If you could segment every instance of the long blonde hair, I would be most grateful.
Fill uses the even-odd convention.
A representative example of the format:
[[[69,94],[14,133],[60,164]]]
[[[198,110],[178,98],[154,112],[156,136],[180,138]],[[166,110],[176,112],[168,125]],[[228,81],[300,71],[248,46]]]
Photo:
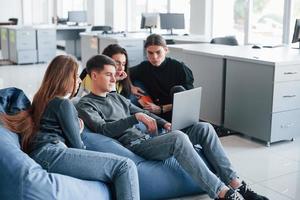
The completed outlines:
[[[5,127],[21,136],[21,145],[22,149],[26,152],[30,152],[30,144],[33,138],[36,134],[39,128],[41,118],[47,105],[54,97],[59,96],[65,96],[68,92],[72,83],[73,85],[73,89],[71,97],[75,94],[76,84],[76,79],[78,67],[78,63],[73,57],[65,55],[59,55],[54,58],[49,65],[46,71],[41,85],[34,97],[31,106],[28,110],[22,111],[14,115],[10,115],[4,114],[0,115],[0,119],[3,123]]]

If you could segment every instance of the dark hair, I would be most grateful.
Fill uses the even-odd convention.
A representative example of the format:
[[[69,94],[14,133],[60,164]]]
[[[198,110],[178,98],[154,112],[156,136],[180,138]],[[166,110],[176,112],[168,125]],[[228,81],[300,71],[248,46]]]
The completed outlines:
[[[50,63],[46,71],[40,87],[37,92],[34,96],[31,107],[28,110],[22,111],[15,115],[11,115],[1,114],[0,119],[3,122],[4,126],[13,132],[18,133],[21,137],[21,145],[22,149],[26,152],[30,152],[30,145],[32,140],[36,134],[39,129],[40,121],[46,107],[51,100],[57,96],[65,96],[68,92],[68,90],[71,84],[73,85],[73,89],[71,97],[75,92],[76,78],[77,74],[78,66],[77,60],[71,56],[65,55],[59,55],[54,58]]]
[[[88,73],[91,77],[91,73],[92,71],[96,71],[98,72],[103,70],[104,69],[104,65],[112,65],[116,67],[116,65],[114,61],[109,57],[105,55],[96,55],[92,57],[87,61],[86,67],[87,75]]]
[[[146,48],[150,46],[155,45],[160,46],[167,47],[166,41],[165,40],[161,35],[157,34],[153,34],[149,35],[146,39],[144,46],[144,48]]]
[[[117,54],[121,54],[125,55],[126,61],[125,65],[125,69],[124,71],[126,72],[127,76],[126,78],[120,81],[117,81],[122,85],[122,89],[121,94],[127,98],[130,96],[131,92],[131,85],[129,72],[128,61],[128,55],[126,50],[119,45],[117,44],[110,44],[103,50],[102,54],[105,55],[106,55],[112,58],[112,56]]]

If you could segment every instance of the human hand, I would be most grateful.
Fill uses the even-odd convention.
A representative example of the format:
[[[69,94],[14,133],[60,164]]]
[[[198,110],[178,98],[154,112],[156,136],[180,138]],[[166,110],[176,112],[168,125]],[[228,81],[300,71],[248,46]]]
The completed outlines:
[[[80,118],[78,118],[79,122],[80,131],[80,135],[83,131],[84,127],[84,123],[82,119]]]
[[[131,85],[131,93],[136,96],[139,97],[143,96],[144,94],[145,96],[145,93],[141,88]]]
[[[115,76],[116,80],[116,81],[120,81],[123,80],[127,77],[127,73],[124,71],[117,71]]]
[[[169,132],[171,131],[172,124],[168,122],[163,125],[165,126],[163,126],[166,131]]]
[[[155,119],[143,113],[136,113],[135,116],[137,120],[145,124],[147,128],[148,132],[153,133],[157,133],[157,124]]]
[[[156,114],[160,114],[161,112],[161,107],[153,103],[147,102],[143,107],[143,109],[148,110],[148,111]]]

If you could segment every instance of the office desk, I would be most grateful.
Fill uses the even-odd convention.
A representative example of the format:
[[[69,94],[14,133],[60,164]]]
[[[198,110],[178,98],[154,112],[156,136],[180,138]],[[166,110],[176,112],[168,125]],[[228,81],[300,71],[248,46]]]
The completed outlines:
[[[91,29],[91,26],[73,26],[63,25],[59,25],[54,28],[56,28],[57,40],[63,40],[66,42],[65,49],[66,53],[71,54],[79,58],[81,57],[80,35],[81,32],[84,32]]]
[[[194,87],[202,87],[202,94],[201,107],[200,118],[203,120],[208,121],[216,125],[223,125],[224,109],[225,68],[225,60],[224,56],[227,50],[227,46],[220,45],[202,44],[184,44],[180,45],[170,45],[169,48],[170,51],[169,56],[186,63],[190,67],[193,72],[194,78]]]
[[[11,21],[8,21],[4,22],[0,22],[0,26],[3,26],[6,25],[4,26],[9,25],[15,25],[15,22]]]
[[[129,35],[125,37],[123,34],[106,34],[104,35],[100,33],[90,32],[86,32],[84,33],[80,33],[81,39],[82,64],[85,66],[88,59],[94,55],[98,54],[103,52],[104,48],[111,44],[118,44],[124,48],[125,48],[128,54],[128,59],[130,66],[133,66],[138,64],[142,61],[144,60],[143,47],[143,40],[140,38],[133,37]]]
[[[84,32],[79,34],[81,38],[81,42],[82,62],[85,67],[86,62],[91,56],[102,52],[105,47],[110,44],[118,44],[125,48],[128,53],[130,67],[131,66],[137,65],[145,59],[144,50],[144,41],[150,33],[139,32],[135,33],[117,34],[102,34],[102,32]],[[167,40],[173,40],[174,43],[182,44],[187,43],[199,43],[206,42],[209,40],[203,36],[199,35],[180,36],[178,35],[168,35],[163,37]]]
[[[183,59],[192,68],[195,79],[195,86],[202,86],[203,90],[201,110],[200,118],[213,123],[215,119],[221,119],[218,124],[222,125],[226,128],[233,130],[263,141],[268,145],[273,142],[291,139],[296,136],[299,136],[300,122],[300,51],[296,49],[291,49],[287,47],[283,47],[270,49],[253,49],[248,46],[229,46],[205,44],[199,44],[195,45],[176,45],[170,48],[171,56]],[[213,109],[211,112],[206,108]]]

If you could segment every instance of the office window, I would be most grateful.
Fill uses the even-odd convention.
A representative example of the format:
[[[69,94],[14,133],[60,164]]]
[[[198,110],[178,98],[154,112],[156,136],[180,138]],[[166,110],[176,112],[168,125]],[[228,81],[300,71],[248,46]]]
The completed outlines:
[[[147,12],[168,12],[168,1],[166,0],[149,0],[147,1],[148,5],[146,5],[147,7]]]
[[[185,21],[185,32],[189,32],[190,26],[190,0],[171,0],[170,3],[170,12],[173,13],[184,13]]]
[[[260,44],[281,44],[283,36],[283,22],[284,0],[253,0],[253,7],[251,15],[251,20],[249,38],[249,43]]]
[[[128,29],[128,31],[136,31],[140,30],[141,22],[141,14],[146,12],[146,0],[127,0],[129,1],[128,12],[127,10],[128,15],[128,19],[129,19],[127,23]]]
[[[58,0],[57,2],[57,6],[58,16],[62,18],[67,18],[68,16],[68,11],[87,10],[87,0]]]
[[[212,33],[212,37],[219,37],[231,35],[237,36],[236,37],[239,42],[239,43],[243,43],[244,39],[244,35],[245,13],[245,1],[243,0],[214,0],[213,3],[213,18]]]
[[[171,12],[184,13],[185,15],[185,32],[189,32],[190,18],[190,0],[127,0],[128,4],[128,11],[127,9],[128,19],[127,25],[128,27],[128,31],[138,31],[142,29],[140,29],[141,21],[141,14],[144,13],[154,13],[152,12],[161,13]]]
[[[294,0],[292,1],[293,3],[291,7],[292,7],[291,25],[290,26],[290,38],[289,42],[293,41],[292,40],[294,29],[296,19],[300,19],[300,0]],[[299,46],[298,42],[297,44],[293,44],[297,47],[299,47]]]
[[[123,8],[126,8],[126,1],[122,0],[115,0],[114,3],[115,4],[113,12],[115,12],[114,17],[114,23],[113,21],[114,27],[114,31],[124,31],[126,28],[126,9]]]

